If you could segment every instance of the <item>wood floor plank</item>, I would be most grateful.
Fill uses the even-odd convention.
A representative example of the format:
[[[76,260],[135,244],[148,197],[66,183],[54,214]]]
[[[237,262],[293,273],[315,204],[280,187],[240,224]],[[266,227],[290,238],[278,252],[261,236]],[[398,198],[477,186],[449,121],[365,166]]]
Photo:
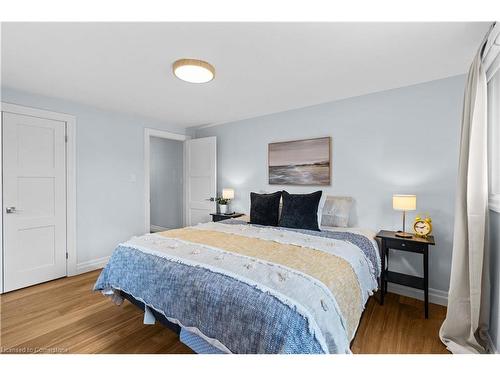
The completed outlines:
[[[4,352],[119,353],[164,353],[187,354],[193,352],[181,342],[176,334],[159,324],[151,325],[143,325],[143,312],[127,301],[120,306],[115,305],[99,293],[94,293],[92,289],[100,271],[98,270],[73,277],[65,278],[0,295],[0,346]],[[355,338],[351,347],[353,353],[448,353],[438,337],[439,328],[446,315],[446,307],[430,304],[430,318],[426,320],[423,316],[423,303],[417,300],[388,293],[384,306],[380,306],[374,297],[370,298],[364,312]]]
[[[370,298],[351,348],[354,353],[375,354],[389,354],[393,353],[412,354],[442,354],[449,353],[441,342],[438,335],[440,327],[446,315],[446,307],[430,304],[429,319],[423,319],[423,302],[418,300],[389,293],[386,296],[384,306],[380,306],[375,298]]]
[[[71,348],[95,341],[96,336],[103,336],[120,330],[128,325],[138,321],[138,315],[134,306],[129,306],[130,309],[125,308],[107,309],[102,312],[98,312],[84,316],[74,324],[72,324],[70,330],[65,326],[61,327],[22,343],[18,346],[55,347],[62,347]]]

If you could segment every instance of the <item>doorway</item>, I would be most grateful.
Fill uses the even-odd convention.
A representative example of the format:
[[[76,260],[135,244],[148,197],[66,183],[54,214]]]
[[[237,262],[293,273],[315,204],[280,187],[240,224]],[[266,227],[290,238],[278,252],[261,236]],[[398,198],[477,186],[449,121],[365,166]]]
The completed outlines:
[[[150,142],[150,232],[158,232],[173,229],[181,228],[183,225],[183,170],[184,165],[183,160],[183,142],[178,140],[168,139],[157,137],[151,137]]]
[[[145,130],[145,201],[146,205],[145,216],[145,233],[157,232],[184,226],[185,195],[184,176],[184,141],[191,138],[187,136],[149,128]]]

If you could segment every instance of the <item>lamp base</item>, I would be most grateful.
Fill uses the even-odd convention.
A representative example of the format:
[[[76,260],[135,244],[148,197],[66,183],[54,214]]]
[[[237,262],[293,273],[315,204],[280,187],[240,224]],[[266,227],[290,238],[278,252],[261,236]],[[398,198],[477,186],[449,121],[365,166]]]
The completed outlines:
[[[410,233],[399,231],[398,230],[395,234],[395,236],[402,238],[411,238],[414,236]]]

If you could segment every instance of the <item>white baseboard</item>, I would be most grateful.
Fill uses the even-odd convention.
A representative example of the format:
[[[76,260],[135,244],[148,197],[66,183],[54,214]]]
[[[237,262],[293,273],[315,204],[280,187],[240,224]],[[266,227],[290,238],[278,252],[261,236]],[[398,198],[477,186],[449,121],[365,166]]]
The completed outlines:
[[[166,231],[170,229],[171,228],[168,228],[160,226],[154,225],[150,225],[150,230],[152,233]]]
[[[408,287],[401,285],[389,283],[388,286],[388,291],[397,294],[402,295],[424,301],[424,291]],[[429,300],[431,303],[438,304],[443,306],[447,306],[448,298],[448,293],[445,291],[429,288]]]
[[[110,257],[106,256],[107,257],[104,257],[79,263],[77,263],[76,275],[77,274],[79,274],[92,271],[98,269],[103,268],[107,263]]]
[[[486,336],[488,342],[489,352],[492,354],[500,354],[498,351],[498,350],[492,340],[490,334],[489,336],[489,331],[488,333],[487,331]]]

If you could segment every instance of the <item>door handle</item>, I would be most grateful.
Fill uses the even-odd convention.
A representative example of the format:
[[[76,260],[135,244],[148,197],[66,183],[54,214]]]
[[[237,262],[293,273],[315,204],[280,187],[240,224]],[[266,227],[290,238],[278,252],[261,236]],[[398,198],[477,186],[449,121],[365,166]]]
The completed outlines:
[[[14,206],[10,207],[6,207],[6,213],[11,214],[11,213],[15,213],[16,211],[16,207],[12,207]]]

